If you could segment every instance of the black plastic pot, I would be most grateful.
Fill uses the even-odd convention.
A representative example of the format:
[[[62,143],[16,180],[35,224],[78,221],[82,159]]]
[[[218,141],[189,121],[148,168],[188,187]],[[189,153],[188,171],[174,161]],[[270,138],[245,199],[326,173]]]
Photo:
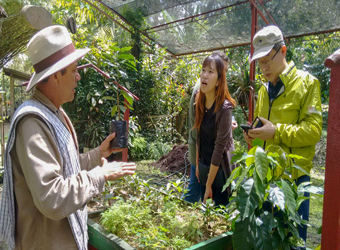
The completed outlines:
[[[110,143],[111,148],[127,148],[128,146],[128,136],[127,125],[127,121],[118,121],[112,120],[110,124],[110,134],[114,132],[116,133],[116,136]]]

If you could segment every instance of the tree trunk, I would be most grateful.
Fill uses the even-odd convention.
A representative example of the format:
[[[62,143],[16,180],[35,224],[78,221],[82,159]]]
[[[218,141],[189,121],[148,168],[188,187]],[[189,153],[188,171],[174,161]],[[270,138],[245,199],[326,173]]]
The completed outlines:
[[[41,7],[33,6],[24,6],[20,12],[16,14],[0,19],[0,68],[1,68],[16,55],[26,50],[26,46],[31,37],[36,33],[36,31],[44,28],[52,24],[52,14],[45,9]]]

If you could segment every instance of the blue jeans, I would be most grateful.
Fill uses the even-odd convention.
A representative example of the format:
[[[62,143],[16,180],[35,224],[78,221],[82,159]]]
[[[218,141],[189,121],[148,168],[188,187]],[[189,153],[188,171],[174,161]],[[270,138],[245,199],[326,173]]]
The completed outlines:
[[[183,195],[182,198],[184,197],[184,200],[189,202],[194,203],[199,201],[201,197],[201,186],[196,176],[196,166],[192,164],[191,166],[190,181],[187,190],[189,191]]]
[[[308,199],[301,203],[301,204],[298,210],[298,214],[301,215],[303,220],[309,221],[309,220],[310,200]],[[305,225],[301,225],[303,226],[298,226],[299,234],[299,235],[306,243],[307,233],[307,226]],[[297,186],[304,182],[310,182],[310,176],[304,175],[300,177],[295,181]],[[305,192],[304,195],[304,196],[309,198],[310,197],[310,193]]]

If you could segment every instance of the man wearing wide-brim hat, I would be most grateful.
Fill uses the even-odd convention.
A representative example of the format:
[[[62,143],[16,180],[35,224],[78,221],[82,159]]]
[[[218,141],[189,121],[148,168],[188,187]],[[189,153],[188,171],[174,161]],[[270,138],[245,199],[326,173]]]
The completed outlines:
[[[259,90],[257,102],[254,114],[254,117],[260,117],[264,127],[249,130],[248,133],[244,133],[245,140],[251,145],[253,138],[258,138],[264,141],[263,148],[267,150],[273,149],[273,146],[280,146],[286,153],[301,156],[304,158],[293,158],[294,164],[300,167],[305,171],[293,169],[292,177],[298,185],[304,182],[310,182],[310,177],[305,173],[309,173],[313,165],[312,162],[315,152],[315,146],[321,137],[322,128],[321,95],[319,81],[309,73],[304,71],[298,70],[293,62],[287,63],[286,58],[286,48],[281,30],[277,26],[271,25],[258,31],[253,38],[254,53],[251,60],[257,60],[263,75],[267,82],[263,82]],[[303,219],[308,221],[309,215],[309,200],[305,200],[300,206],[298,212]],[[307,228],[305,225],[299,228],[299,236],[306,242]]]
[[[65,27],[57,25],[45,28],[36,34],[28,43],[27,52],[32,62],[35,72],[27,85],[27,91],[33,89],[33,97],[19,107],[12,120],[4,161],[5,170],[3,192],[0,208],[0,240],[4,240],[11,249],[87,249],[87,213],[86,204],[91,198],[104,190],[105,181],[114,180],[123,176],[133,174],[135,169],[135,163],[121,163],[115,162],[109,163],[104,159],[114,151],[110,147],[110,142],[116,134],[109,135],[99,147],[85,154],[79,154],[78,148],[77,137],[72,124],[61,105],[74,99],[77,83],[81,79],[77,69],[77,61],[90,51],[87,49],[75,49],[69,34]]]

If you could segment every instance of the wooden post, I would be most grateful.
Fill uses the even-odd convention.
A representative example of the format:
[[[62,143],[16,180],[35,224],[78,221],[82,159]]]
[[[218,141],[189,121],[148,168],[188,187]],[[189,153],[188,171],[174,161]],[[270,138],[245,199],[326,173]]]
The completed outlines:
[[[4,106],[5,110],[5,114],[3,115],[7,116],[9,115],[7,109],[7,101],[6,94],[4,94],[3,97]],[[5,74],[3,71],[2,76],[2,88],[5,92],[6,87],[5,89]]]
[[[23,81],[27,81],[30,79],[30,75],[16,70],[7,68],[3,68],[3,74],[10,77],[10,86],[9,90],[10,94],[10,114],[6,114],[10,116],[10,118],[14,115],[15,103],[15,92],[14,79],[22,80]],[[4,76],[3,78],[3,83],[4,81]]]
[[[340,49],[326,59],[324,65],[331,69],[329,97],[328,125],[327,138],[326,164],[325,173],[324,206],[323,207],[322,233],[321,240],[321,249],[325,249],[340,250],[340,193],[338,189],[340,177],[340,166],[339,168],[340,156],[339,152],[340,144],[340,114],[339,110],[340,104]]]
[[[14,78],[12,74],[10,76],[10,119],[11,121],[14,114],[15,101],[14,98]]]

